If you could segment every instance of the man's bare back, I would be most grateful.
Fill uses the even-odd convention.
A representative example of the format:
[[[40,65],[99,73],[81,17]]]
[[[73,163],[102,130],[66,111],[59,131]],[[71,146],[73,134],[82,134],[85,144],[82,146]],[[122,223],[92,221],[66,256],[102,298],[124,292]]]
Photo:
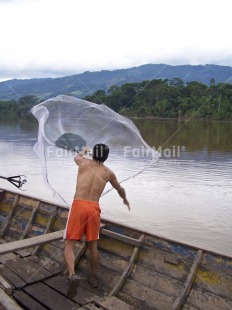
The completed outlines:
[[[118,181],[114,173],[107,167],[104,164],[92,159],[88,159],[83,157],[84,153],[88,152],[88,147],[85,147],[82,152],[78,153],[74,160],[79,167],[76,186],[76,190],[75,194],[74,199],[80,200],[84,200],[98,202],[101,195],[105,187],[107,182],[110,182],[113,187],[118,191],[118,193],[123,200],[124,204],[128,205],[128,209],[130,209],[129,204],[126,198],[125,190],[121,186]]]
[[[88,281],[91,287],[97,287],[98,283],[97,276],[97,270],[99,263],[99,253],[97,247],[97,240],[99,239],[100,221],[100,208],[98,202],[107,182],[110,182],[113,187],[117,190],[119,195],[123,199],[123,203],[128,207],[130,211],[130,206],[126,196],[125,190],[120,185],[114,173],[104,165],[104,161],[108,158],[109,150],[108,146],[104,144],[96,144],[93,149],[92,159],[88,159],[84,157],[84,154],[89,151],[89,147],[84,147],[82,151],[77,154],[75,161],[79,168],[78,172],[76,190],[73,203],[70,209],[67,223],[65,231],[65,238],[64,255],[67,266],[68,274],[69,274],[67,295],[71,298],[75,297],[77,290],[77,284],[79,280],[75,272],[75,259],[74,251],[75,241],[81,239],[83,234],[85,234],[88,245],[89,253],[89,259],[90,273]]]

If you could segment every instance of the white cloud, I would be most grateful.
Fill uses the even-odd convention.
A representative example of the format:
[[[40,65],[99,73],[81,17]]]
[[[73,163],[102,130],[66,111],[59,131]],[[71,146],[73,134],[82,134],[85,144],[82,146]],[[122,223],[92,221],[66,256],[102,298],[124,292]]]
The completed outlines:
[[[78,73],[88,70],[96,70],[128,67],[146,63],[193,64],[215,63],[219,64],[232,65],[232,54],[230,38],[230,30],[232,26],[230,15],[232,5],[230,0],[175,0],[165,0],[161,1],[151,0],[110,0],[87,0],[83,1],[71,0],[13,0],[11,1],[0,1],[0,27],[5,30],[0,32],[0,78],[21,77],[37,77],[49,72],[53,75],[61,75]]]

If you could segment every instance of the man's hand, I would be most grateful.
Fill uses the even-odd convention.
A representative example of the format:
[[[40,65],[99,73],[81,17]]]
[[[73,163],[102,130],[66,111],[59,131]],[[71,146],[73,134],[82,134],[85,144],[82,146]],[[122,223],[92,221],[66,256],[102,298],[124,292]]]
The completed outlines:
[[[77,165],[80,165],[81,163],[84,159],[84,155],[90,151],[90,148],[88,146],[84,146],[86,147],[82,147],[84,148],[78,153],[77,154],[74,158],[74,162],[75,161]]]
[[[85,148],[84,146],[82,150],[83,154],[90,152],[90,148],[88,146],[85,146]]]
[[[126,206],[127,205],[129,212],[131,210],[130,207],[130,205],[127,199],[124,199],[123,202]]]

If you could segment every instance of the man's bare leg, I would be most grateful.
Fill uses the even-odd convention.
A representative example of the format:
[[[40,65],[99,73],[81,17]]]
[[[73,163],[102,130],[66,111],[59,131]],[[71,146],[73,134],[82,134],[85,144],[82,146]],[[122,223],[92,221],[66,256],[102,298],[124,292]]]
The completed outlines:
[[[92,287],[97,287],[97,271],[99,264],[100,259],[99,257],[99,253],[97,247],[97,240],[92,241],[88,242],[89,256],[90,271],[89,282]]]
[[[64,255],[67,266],[68,274],[69,280],[68,278],[68,283],[67,296],[72,299],[76,296],[79,282],[78,276],[75,273],[75,269],[74,271],[75,265],[74,267],[75,261],[74,263],[75,259],[74,252],[75,240],[66,240],[65,242],[64,251]]]
[[[75,258],[74,253],[75,240],[65,240],[64,251],[64,255],[67,266],[68,273],[69,277],[69,279],[71,278],[73,274],[75,274],[74,266],[74,262]]]

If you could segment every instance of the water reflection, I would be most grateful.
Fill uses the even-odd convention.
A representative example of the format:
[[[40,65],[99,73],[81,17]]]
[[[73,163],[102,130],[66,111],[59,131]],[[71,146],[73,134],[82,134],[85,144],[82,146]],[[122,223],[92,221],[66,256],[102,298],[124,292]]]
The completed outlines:
[[[26,116],[19,116],[21,117],[12,116],[7,119],[3,118],[0,117],[0,140],[9,142],[12,141],[33,144],[37,138],[38,126],[38,124],[34,117],[30,115]]]
[[[148,119],[145,121],[141,119],[132,119],[141,132],[142,135],[149,145],[155,146],[156,148],[168,146],[177,146],[184,147],[187,152],[197,152],[202,151],[202,154],[206,152],[210,156],[207,158],[212,158],[213,153],[215,152],[223,154],[226,153],[232,153],[232,122],[224,122],[192,120],[188,122],[187,121],[169,120],[160,120]]]

